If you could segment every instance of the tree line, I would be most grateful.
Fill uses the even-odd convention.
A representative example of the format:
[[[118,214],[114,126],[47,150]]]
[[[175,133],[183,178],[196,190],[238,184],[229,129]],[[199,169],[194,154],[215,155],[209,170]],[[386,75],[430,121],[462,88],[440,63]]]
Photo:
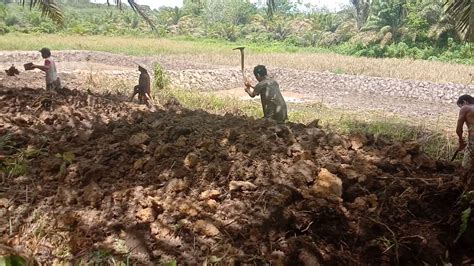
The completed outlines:
[[[347,5],[337,12],[298,4],[285,0],[266,0],[259,4],[254,4],[247,0],[185,0],[181,8],[162,7],[156,10],[137,5],[134,1],[127,1],[133,8],[116,0],[109,4],[121,7],[121,11],[110,8],[106,9],[106,5],[94,4],[87,0],[63,0],[58,2],[46,1],[55,4],[60,16],[56,17],[44,11],[47,5],[34,0],[31,6],[37,5],[40,9],[31,11],[18,5],[11,4],[0,6],[0,32],[18,31],[29,32],[33,31],[50,33],[63,32],[82,34],[127,35],[185,36],[191,38],[206,38],[259,43],[263,45],[277,42],[285,45],[297,47],[318,47],[331,49],[340,53],[373,57],[408,57],[426,59],[436,59],[469,63],[473,61],[470,46],[462,42],[471,39],[472,24],[474,20],[470,21],[470,1],[447,0],[350,0]],[[42,14],[60,23],[54,23],[40,14]],[[3,0],[7,2],[16,2],[11,0]]]

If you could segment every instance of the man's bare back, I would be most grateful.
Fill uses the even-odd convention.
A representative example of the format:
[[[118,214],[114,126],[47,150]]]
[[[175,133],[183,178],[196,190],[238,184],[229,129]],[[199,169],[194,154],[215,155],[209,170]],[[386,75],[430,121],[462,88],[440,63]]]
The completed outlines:
[[[456,132],[458,136],[459,144],[458,151],[465,150],[464,156],[463,160],[462,165],[465,170],[465,174],[463,183],[465,187],[471,189],[472,182],[471,182],[474,172],[474,106],[474,98],[469,95],[463,95],[458,99],[457,104],[460,108],[457,124]],[[468,137],[467,142],[464,140],[463,133],[464,124],[466,124],[468,131]]]
[[[464,110],[465,114],[465,122],[468,128],[469,136],[470,139],[474,137],[474,105],[466,105],[461,108],[466,110]]]
[[[463,104],[460,110],[458,119],[457,132],[460,139],[462,138],[463,128],[463,127],[465,123],[468,129],[469,139],[474,138],[474,104],[472,104],[466,103],[468,104]]]

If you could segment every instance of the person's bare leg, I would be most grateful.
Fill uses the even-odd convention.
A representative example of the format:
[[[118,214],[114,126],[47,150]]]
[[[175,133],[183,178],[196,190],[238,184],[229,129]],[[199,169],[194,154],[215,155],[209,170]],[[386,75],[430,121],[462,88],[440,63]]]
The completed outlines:
[[[153,107],[151,106],[155,104],[152,97],[149,95],[151,94],[145,93],[145,102],[148,107]]]
[[[473,180],[474,176],[474,153],[471,149],[470,151],[470,170],[469,168],[466,172],[466,179],[467,187],[468,191],[473,190],[474,190],[474,184]]]
[[[135,96],[135,95],[139,94],[139,86],[137,86],[139,85],[135,86],[133,90],[133,94],[130,99],[131,102],[133,102],[133,100]]]
[[[462,182],[464,191],[467,191],[474,190],[474,184],[473,180],[474,176],[474,167],[473,163],[474,155],[471,150],[466,150],[466,152],[465,156],[463,160],[463,171]]]
[[[60,90],[61,88],[61,82],[59,78],[57,78],[57,80],[55,82],[55,88],[56,90]]]

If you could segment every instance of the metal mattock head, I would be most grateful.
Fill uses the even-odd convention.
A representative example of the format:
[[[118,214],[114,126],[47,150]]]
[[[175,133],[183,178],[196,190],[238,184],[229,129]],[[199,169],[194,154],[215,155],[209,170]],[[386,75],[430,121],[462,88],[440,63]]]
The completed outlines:
[[[237,47],[232,50],[240,50],[241,58],[241,70],[243,77],[244,75],[244,51],[245,47],[244,46],[238,47]]]

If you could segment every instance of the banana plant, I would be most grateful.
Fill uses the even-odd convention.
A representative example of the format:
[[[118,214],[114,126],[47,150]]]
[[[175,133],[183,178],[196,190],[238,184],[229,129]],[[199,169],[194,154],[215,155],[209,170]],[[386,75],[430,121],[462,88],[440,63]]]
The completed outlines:
[[[28,4],[30,8],[31,9],[35,7],[37,7],[41,10],[43,15],[48,17],[54,21],[59,24],[63,24],[64,18],[63,13],[61,9],[57,3],[53,0],[32,0],[28,1],[24,0],[20,0],[22,1],[20,3],[24,6],[29,2]]]
[[[388,38],[392,40],[396,40],[400,36],[400,31],[406,22],[406,17],[407,13],[406,6],[406,0],[373,0],[371,9],[372,15],[370,16],[366,25],[367,28],[372,28],[377,29]]]

